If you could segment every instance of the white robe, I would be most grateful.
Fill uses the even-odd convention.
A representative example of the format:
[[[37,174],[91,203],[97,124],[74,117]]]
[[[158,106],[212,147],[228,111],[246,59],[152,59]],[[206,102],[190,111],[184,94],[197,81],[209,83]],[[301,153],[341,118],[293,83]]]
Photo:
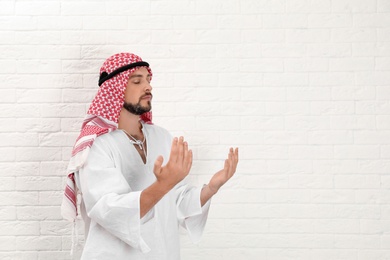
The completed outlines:
[[[165,129],[154,125],[143,124],[143,131],[146,138],[147,152],[146,164],[144,164],[138,152],[122,130],[117,130],[96,138],[84,167],[76,175],[76,183],[82,194],[81,213],[86,226],[86,236],[84,249],[81,259],[90,260],[97,259],[101,260],[144,259],[173,260],[180,259],[179,225],[183,226],[188,232],[193,242],[198,242],[202,234],[207,218],[210,201],[202,207],[200,203],[200,188],[191,187],[183,181],[163,197],[144,217],[140,220],[140,192],[156,180],[153,170],[154,162],[159,155],[164,156],[164,164],[168,161],[170,152],[172,137]]]

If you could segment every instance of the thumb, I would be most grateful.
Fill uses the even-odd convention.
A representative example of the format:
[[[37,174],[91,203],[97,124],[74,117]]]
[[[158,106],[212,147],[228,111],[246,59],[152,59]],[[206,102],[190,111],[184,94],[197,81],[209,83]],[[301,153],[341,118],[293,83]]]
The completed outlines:
[[[153,172],[156,174],[160,173],[161,171],[162,164],[164,160],[162,156],[160,154],[156,160],[154,164],[154,167]]]

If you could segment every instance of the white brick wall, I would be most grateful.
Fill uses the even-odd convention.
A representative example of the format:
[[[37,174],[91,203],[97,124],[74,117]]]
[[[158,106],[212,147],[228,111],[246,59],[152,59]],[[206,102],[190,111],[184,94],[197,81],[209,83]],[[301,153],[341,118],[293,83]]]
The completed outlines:
[[[240,146],[241,159],[236,177],[214,198],[206,231],[200,245],[192,245],[183,232],[182,241],[182,257],[187,260],[243,259],[264,260],[390,260],[390,4],[389,0],[206,0],[52,1],[2,0],[0,11],[0,176],[0,259],[70,259],[71,225],[61,219],[59,207],[67,162],[82,119],[97,88],[97,72],[104,59],[117,52],[126,51],[137,53],[150,63],[154,72],[154,121],[175,134],[185,134],[194,151],[195,160],[190,179],[196,184],[204,183],[221,165],[229,145]]]

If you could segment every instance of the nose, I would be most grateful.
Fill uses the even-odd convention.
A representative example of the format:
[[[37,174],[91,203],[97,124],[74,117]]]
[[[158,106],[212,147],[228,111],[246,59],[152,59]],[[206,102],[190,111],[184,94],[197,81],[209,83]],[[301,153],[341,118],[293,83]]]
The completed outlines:
[[[151,92],[153,88],[152,87],[150,83],[151,82],[147,82],[145,90],[147,92]]]

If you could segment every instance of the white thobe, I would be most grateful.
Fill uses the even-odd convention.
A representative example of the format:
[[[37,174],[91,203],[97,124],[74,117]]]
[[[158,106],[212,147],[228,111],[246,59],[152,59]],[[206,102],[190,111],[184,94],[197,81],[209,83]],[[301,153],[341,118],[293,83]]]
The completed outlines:
[[[177,185],[160,200],[144,217],[140,219],[140,197],[141,191],[151,185],[156,180],[153,170],[155,160],[161,154],[164,158],[164,164],[168,161],[170,152],[172,137],[165,129],[154,125],[143,124],[143,131],[146,138],[147,152],[146,163],[145,165],[138,152],[122,130],[117,130],[96,138],[83,168],[76,175],[76,183],[82,194],[81,212],[86,228],[86,235],[84,248],[81,259],[90,260],[96,259],[103,260],[147,259],[170,260],[180,259],[179,234],[179,225],[183,226],[188,232],[191,239],[195,243],[199,241],[206,222],[209,206],[209,201],[202,208],[200,202],[200,188],[191,187],[183,181]]]

